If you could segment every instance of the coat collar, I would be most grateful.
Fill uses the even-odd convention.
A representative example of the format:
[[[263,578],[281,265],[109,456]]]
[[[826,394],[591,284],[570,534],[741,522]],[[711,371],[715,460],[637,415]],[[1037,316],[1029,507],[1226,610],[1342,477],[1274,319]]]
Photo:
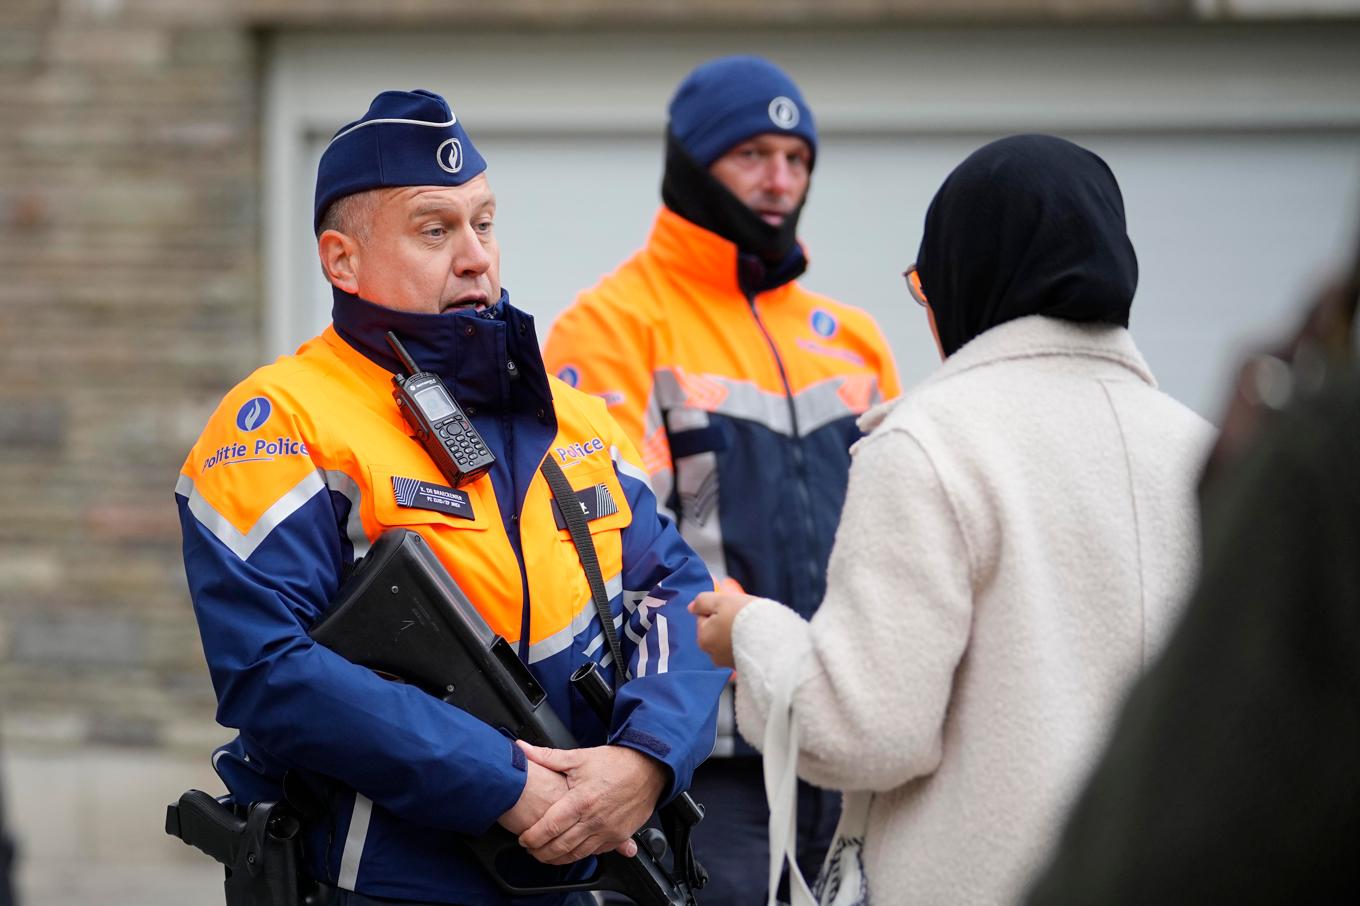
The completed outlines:
[[[533,317],[510,305],[506,290],[495,306],[480,314],[465,309],[436,315],[392,310],[335,289],[332,318],[336,333],[349,345],[371,361],[394,374],[403,370],[386,341],[386,331],[394,331],[420,368],[438,374],[460,404],[488,411],[551,411],[551,392],[536,336]]]
[[[737,246],[728,240],[691,222],[663,206],[657,214],[647,245],[648,251],[668,270],[684,275],[686,279],[720,292],[746,295],[742,284],[755,286],[757,292],[779,292],[806,270],[807,260],[801,246],[796,247],[788,260],[779,266],[779,276],[768,277],[759,261],[752,256],[740,255]],[[753,266],[762,268],[760,274],[749,273]]]
[[[867,433],[879,425],[902,399],[924,388],[976,368],[1006,360],[1058,356],[1110,363],[1151,387],[1156,388],[1157,382],[1126,328],[1107,324],[1081,323],[1034,315],[1007,322],[987,330],[970,341],[945,360],[939,368],[904,396],[881,404],[867,411],[858,421],[859,428]]]

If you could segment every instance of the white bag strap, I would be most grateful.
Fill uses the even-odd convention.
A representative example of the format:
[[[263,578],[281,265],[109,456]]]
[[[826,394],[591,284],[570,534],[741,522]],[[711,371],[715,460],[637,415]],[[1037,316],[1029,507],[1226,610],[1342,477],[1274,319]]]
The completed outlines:
[[[782,661],[782,668],[774,678],[771,705],[764,738],[764,779],[769,809],[769,880],[767,906],[775,906],[779,879],[784,863],[788,865],[791,906],[817,906],[817,902],[800,871],[796,859],[797,799],[797,768],[799,740],[798,720],[793,708],[793,695],[809,649],[806,645],[801,652],[791,652]]]
[[[864,906],[868,903],[867,888],[863,875],[862,850],[868,823],[868,817],[874,794],[866,791],[844,793],[841,814],[833,844],[829,849],[818,882],[817,892],[821,906]]]

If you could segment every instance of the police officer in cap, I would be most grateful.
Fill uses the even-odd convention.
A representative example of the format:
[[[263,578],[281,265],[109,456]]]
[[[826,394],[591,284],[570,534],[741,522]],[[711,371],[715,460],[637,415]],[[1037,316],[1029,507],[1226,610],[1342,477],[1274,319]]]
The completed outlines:
[[[307,869],[336,890],[333,904],[491,904],[508,902],[456,837],[481,834],[497,822],[519,835],[526,852],[512,880],[542,880],[595,853],[636,850],[631,837],[656,807],[684,789],[713,744],[718,696],[727,676],[696,648],[687,602],[713,584],[701,561],[658,511],[639,454],[598,401],[550,377],[543,367],[532,317],[512,306],[500,283],[494,197],[481,156],[444,98],[424,90],[378,94],[365,115],[337,131],[319,162],[314,215],[321,265],[334,290],[333,322],[294,354],[260,368],[227,394],[184,463],[176,488],[190,591],[219,705],[218,720],[240,734],[213,755],[214,765],[238,802],[279,799],[284,773],[298,774],[324,793],[305,826]],[[561,752],[518,745],[488,725],[409,686],[390,682],[311,641],[306,629],[325,611],[346,572],[381,533],[397,527],[418,531],[498,635],[511,642],[583,748]],[[489,474],[455,488],[411,435],[392,398],[391,378],[401,369],[384,336],[396,332],[421,369],[439,374],[496,458]],[[627,671],[607,728],[569,694],[568,675],[592,659],[612,681],[615,669],[576,549],[558,525],[540,463],[552,455],[584,501]]]

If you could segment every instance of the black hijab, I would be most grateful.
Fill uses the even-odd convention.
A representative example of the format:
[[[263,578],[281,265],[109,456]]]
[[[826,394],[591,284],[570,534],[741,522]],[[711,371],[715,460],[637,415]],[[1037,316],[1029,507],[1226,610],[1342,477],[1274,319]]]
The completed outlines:
[[[1127,234],[1122,196],[1112,172],[1100,157],[1068,141],[1047,135],[1018,135],[992,142],[971,154],[947,178],[929,206],[916,266],[933,314],[946,357],[983,332],[1008,321],[1035,314],[1081,322],[1098,322],[1127,326],[1138,274],[1136,255]]]

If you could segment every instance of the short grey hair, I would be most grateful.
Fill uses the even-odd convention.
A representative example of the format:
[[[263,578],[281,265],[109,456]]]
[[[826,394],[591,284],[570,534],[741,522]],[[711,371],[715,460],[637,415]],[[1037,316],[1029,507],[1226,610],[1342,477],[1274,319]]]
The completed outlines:
[[[370,235],[373,214],[376,209],[381,189],[371,189],[338,198],[328,206],[320,222],[318,237],[327,230],[333,230],[351,237],[361,243],[365,242]],[[330,275],[322,262],[323,277],[330,283]]]
[[[370,189],[339,198],[328,206],[321,220],[319,233],[328,230],[335,230],[362,241],[366,239],[370,231],[372,214],[376,206],[380,189]]]

